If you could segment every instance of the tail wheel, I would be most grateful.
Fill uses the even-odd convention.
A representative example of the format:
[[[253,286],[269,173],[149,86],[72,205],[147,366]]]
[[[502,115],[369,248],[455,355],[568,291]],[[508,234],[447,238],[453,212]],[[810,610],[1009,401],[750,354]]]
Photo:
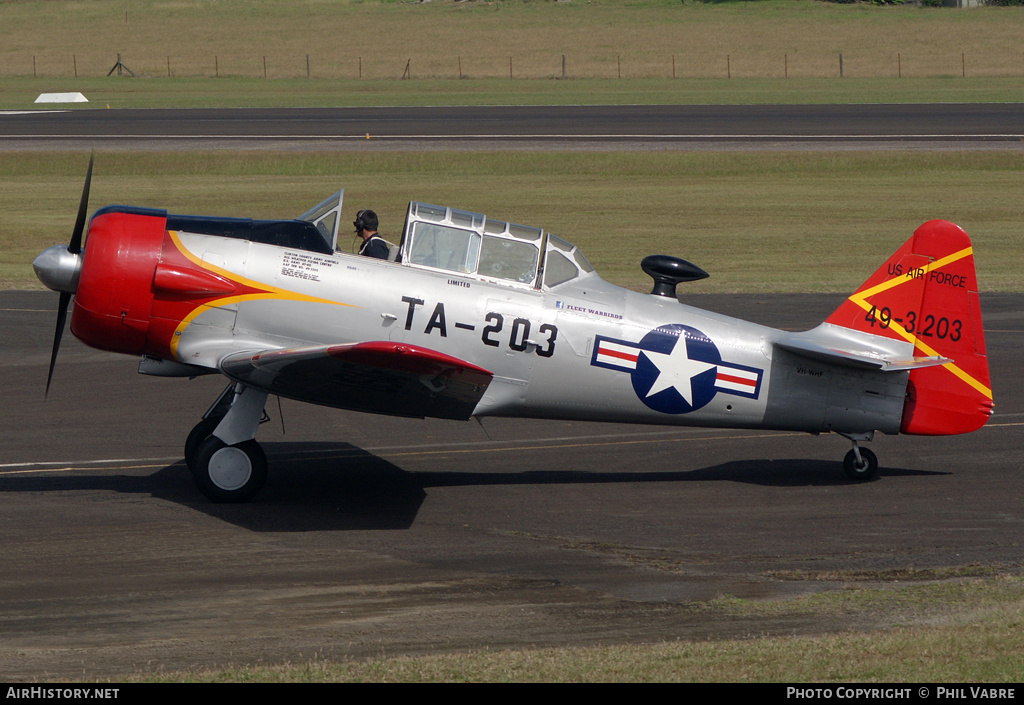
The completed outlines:
[[[872,451],[865,448],[859,448],[860,458],[858,462],[857,453],[851,449],[846,455],[844,459],[844,470],[846,474],[851,480],[860,482],[871,480],[877,475],[878,467],[878,462],[877,457]]]
[[[267,460],[264,452],[256,440],[249,440],[235,445],[229,446],[215,436],[210,436],[201,442],[195,454],[193,476],[200,491],[209,499],[216,502],[244,502],[253,498],[264,486],[267,475]]]

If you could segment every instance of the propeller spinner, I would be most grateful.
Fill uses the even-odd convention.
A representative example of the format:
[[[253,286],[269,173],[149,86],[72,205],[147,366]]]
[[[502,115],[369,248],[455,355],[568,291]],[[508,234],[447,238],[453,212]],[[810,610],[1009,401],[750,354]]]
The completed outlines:
[[[93,158],[91,155],[76,220],[70,241],[67,246],[56,245],[45,250],[34,259],[33,267],[39,280],[50,289],[60,292],[57,320],[46,386],[46,395],[49,390],[70,301],[77,288],[82,262],[82,243],[88,207],[89,194],[93,164]]]

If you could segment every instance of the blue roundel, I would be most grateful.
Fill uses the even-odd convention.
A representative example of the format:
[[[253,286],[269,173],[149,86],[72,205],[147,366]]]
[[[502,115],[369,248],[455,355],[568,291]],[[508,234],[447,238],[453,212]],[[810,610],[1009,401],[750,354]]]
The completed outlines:
[[[708,404],[716,394],[717,367],[722,361],[720,353],[712,341],[702,331],[680,324],[669,324],[650,331],[638,344],[640,350],[634,371],[631,376],[635,393],[644,404],[655,411],[671,414],[689,413]]]

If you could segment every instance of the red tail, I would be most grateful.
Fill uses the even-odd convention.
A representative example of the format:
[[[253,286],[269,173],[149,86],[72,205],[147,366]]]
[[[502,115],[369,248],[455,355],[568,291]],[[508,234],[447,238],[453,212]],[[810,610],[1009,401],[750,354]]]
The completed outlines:
[[[914,343],[914,356],[940,356],[952,360],[945,365],[915,369],[910,374],[900,431],[908,434],[943,435],[970,432],[982,426],[991,415],[993,407],[972,248],[967,234],[957,226],[946,221],[934,220],[924,224],[852,295],[827,319],[827,323],[894,339]]]

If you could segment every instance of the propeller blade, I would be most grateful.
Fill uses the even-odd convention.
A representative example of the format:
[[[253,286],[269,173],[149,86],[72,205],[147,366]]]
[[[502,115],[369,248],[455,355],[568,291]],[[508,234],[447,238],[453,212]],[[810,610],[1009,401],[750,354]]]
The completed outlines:
[[[77,256],[81,254],[83,237],[87,215],[94,155],[91,154],[75,224],[67,251]],[[62,337],[68,309],[73,293],[69,291],[61,291],[59,299],[57,320],[50,361],[44,398],[48,397],[49,390]]]
[[[61,292],[59,300],[57,321],[52,350],[44,398],[48,397],[48,393],[52,378],[65,323],[67,311],[72,294],[67,292]]]
[[[77,254],[81,252],[82,239],[87,215],[89,195],[93,165],[93,156],[91,153],[78,213],[68,250],[74,254]]]

